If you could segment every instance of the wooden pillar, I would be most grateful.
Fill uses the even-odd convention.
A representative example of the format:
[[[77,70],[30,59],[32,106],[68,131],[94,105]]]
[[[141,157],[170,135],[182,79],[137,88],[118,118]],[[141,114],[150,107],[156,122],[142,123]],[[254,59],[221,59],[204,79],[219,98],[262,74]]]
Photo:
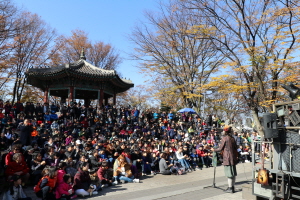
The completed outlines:
[[[116,105],[116,93],[114,93],[113,98],[113,105]]]
[[[99,103],[99,107],[102,108],[103,104],[104,94],[104,90],[102,89],[100,89],[100,96]]]
[[[74,101],[74,86],[70,86],[69,91],[69,103]]]
[[[44,95],[44,103],[49,103],[48,100],[49,92],[49,88],[47,88],[49,87],[45,88]]]

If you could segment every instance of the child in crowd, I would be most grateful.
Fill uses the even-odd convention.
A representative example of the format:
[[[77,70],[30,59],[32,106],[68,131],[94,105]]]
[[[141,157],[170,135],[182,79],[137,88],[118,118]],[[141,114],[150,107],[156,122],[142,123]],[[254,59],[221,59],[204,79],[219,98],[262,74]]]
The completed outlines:
[[[96,186],[96,189],[94,190],[99,191],[103,190],[101,188],[101,182],[99,178],[98,179],[97,170],[95,169],[90,169],[89,172],[90,177],[91,181],[91,184]]]
[[[19,175],[13,175],[10,180],[9,187],[8,191],[4,193],[3,200],[31,200],[31,198],[26,196],[24,192],[23,193],[22,184],[21,186],[22,181]]]
[[[108,173],[109,166],[108,162],[102,162],[102,164],[99,168],[97,172],[97,175],[100,181],[100,185],[107,186],[112,186],[112,177],[109,175],[109,171]]]
[[[57,183],[63,182],[63,178],[66,173],[65,168],[66,170],[67,165],[66,162],[60,162],[58,166],[57,177]]]
[[[53,190],[55,188],[57,180],[57,171],[55,167],[52,167],[48,166],[42,171],[43,176],[38,183],[34,188],[34,192],[36,193],[37,197],[42,198],[42,200],[50,200],[54,199],[54,195]]]
[[[142,155],[142,160],[143,166],[142,164],[143,170],[142,168],[143,172],[142,170],[143,175],[145,175],[151,173],[152,169],[151,171],[151,161],[152,161],[148,153],[147,152],[143,152]]]
[[[61,182],[58,182],[56,190],[56,199],[62,200],[64,199],[68,200],[76,198],[78,196],[71,196],[74,194],[74,190],[72,188],[72,179],[70,174],[64,174]]]

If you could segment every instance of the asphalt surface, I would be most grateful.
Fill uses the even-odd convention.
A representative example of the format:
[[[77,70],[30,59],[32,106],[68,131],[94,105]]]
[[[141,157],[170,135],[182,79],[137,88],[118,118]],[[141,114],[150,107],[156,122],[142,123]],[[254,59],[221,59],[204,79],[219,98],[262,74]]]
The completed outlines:
[[[159,175],[144,176],[140,179],[140,183],[125,183],[110,187],[104,187],[102,191],[97,195],[91,197],[77,198],[75,199],[91,199],[95,200],[99,199],[104,200],[126,199],[135,200],[182,200],[186,199],[217,200],[223,200],[227,199],[234,200],[242,200],[242,186],[245,184],[251,184],[251,175],[252,163],[243,163],[237,165],[237,171],[238,175],[236,179],[236,184],[235,186],[237,191],[234,194],[224,193],[224,191],[227,187],[227,179],[224,175],[223,166],[216,167],[215,186],[217,187],[213,187],[214,168],[205,168],[182,175],[174,175],[166,176],[158,174]],[[34,193],[32,188],[26,188],[25,191],[26,195],[30,197],[34,200],[39,200]]]

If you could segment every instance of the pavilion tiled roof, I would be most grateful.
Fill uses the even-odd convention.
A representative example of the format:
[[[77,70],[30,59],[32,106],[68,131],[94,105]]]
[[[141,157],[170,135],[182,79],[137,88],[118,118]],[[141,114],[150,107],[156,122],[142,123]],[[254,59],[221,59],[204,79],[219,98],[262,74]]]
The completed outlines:
[[[93,77],[110,77],[115,76],[117,75],[115,70],[107,70],[96,67],[86,61],[82,59],[81,59],[77,61],[78,62],[58,66],[47,68],[32,68],[27,71],[27,76],[28,76],[51,77],[61,73],[74,73],[77,75],[81,75]]]
[[[94,84],[88,87],[96,87],[101,84],[108,83],[108,86],[104,86],[108,89],[106,90],[112,90],[107,88],[109,86],[119,92],[123,92],[134,86],[133,82],[119,77],[119,76],[115,70],[107,70],[99,68],[87,62],[84,58],[83,55],[79,60],[73,63],[51,67],[39,68],[32,68],[28,69],[26,73],[27,79],[27,83],[35,87],[37,87],[43,90],[50,85],[53,87],[58,85],[58,79],[63,81],[59,81],[62,85],[71,84],[70,82],[66,83],[66,81],[75,81],[74,84],[80,85],[80,81],[85,83]]]

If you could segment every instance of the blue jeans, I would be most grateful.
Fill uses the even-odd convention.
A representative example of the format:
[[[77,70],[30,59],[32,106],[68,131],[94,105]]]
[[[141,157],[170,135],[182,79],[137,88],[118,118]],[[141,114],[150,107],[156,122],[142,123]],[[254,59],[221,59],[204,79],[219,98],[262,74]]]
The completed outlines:
[[[151,166],[150,164],[142,164],[142,169],[143,167],[142,172],[144,173],[151,172],[152,171]]]
[[[121,180],[123,180],[129,182],[133,182],[134,176],[129,177],[131,178],[125,176],[119,175],[118,176],[114,176],[115,180],[117,180],[119,182]]]
[[[187,163],[186,159],[178,159],[178,161],[181,165],[187,169],[191,167],[190,166],[188,162]]]
[[[203,165],[210,166],[211,162],[211,159],[207,156],[203,157],[200,157],[200,159]]]

